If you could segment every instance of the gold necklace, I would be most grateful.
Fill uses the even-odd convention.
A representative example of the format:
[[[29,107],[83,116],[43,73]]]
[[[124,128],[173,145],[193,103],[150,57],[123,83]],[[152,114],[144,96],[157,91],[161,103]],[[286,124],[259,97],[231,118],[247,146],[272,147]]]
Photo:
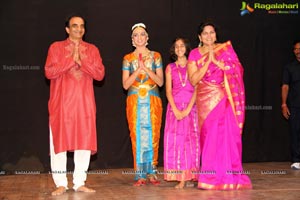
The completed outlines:
[[[187,71],[185,75],[185,79],[183,82],[182,77],[182,75],[179,69],[179,67],[175,61],[175,63],[176,67],[178,72],[179,78],[182,86],[185,87],[186,86],[187,78]]]

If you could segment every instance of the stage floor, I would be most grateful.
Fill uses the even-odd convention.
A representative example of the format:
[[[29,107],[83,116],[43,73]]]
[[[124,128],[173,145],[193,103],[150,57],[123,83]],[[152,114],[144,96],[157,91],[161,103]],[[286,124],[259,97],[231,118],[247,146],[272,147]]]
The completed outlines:
[[[33,200],[38,199],[75,200],[125,199],[147,200],[149,199],[158,200],[162,199],[173,200],[183,199],[212,200],[230,200],[234,199],[248,200],[252,199],[263,200],[289,200],[300,199],[300,170],[294,170],[290,169],[290,163],[286,162],[269,162],[265,163],[243,163],[244,171],[249,173],[253,186],[253,190],[227,191],[216,191],[200,190],[195,187],[191,187],[182,189],[175,189],[176,182],[167,182],[162,180],[163,175],[159,173],[159,179],[163,181],[158,186],[148,185],[140,187],[134,187],[132,169],[119,169],[99,170],[91,171],[88,177],[86,185],[96,190],[96,193],[85,193],[75,192],[71,188],[64,194],[60,196],[51,196],[51,193],[55,188],[51,175],[46,173],[40,174],[35,174],[35,172],[18,172],[14,175],[0,175],[0,200]],[[69,187],[72,188],[72,175],[68,173],[69,183]],[[163,170],[163,168],[159,168],[159,172]]]

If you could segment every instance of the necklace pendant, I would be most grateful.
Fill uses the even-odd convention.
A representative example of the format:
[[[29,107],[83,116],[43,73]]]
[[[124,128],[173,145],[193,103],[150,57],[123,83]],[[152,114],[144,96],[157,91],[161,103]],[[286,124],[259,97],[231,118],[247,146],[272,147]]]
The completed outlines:
[[[187,78],[187,71],[185,75],[185,79],[183,82],[182,77],[182,75],[180,71],[179,72],[179,67],[177,65],[176,63],[176,66],[179,78],[180,82],[183,88],[184,87],[186,86]]]

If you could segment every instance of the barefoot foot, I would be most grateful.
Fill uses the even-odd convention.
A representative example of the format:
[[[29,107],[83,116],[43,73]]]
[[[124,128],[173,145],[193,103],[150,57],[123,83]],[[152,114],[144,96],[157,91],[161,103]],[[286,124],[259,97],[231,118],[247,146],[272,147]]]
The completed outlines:
[[[174,187],[177,189],[183,189],[185,185],[185,181],[182,181]]]
[[[149,183],[151,183],[153,185],[159,185],[160,183],[159,179],[158,181],[156,177],[152,176],[150,177],[149,178]]]
[[[144,179],[137,179],[139,180],[132,185],[137,186],[142,186],[146,184],[146,180]]]
[[[76,192],[83,192],[88,193],[92,193],[96,192],[96,190],[89,188],[83,185],[84,186],[80,186],[80,187],[76,189]]]
[[[54,190],[51,194],[52,196],[56,196],[61,195],[66,192],[66,188],[64,186],[60,186],[55,189],[57,190]]]
[[[185,185],[185,187],[194,187],[194,185],[193,181],[187,181]]]

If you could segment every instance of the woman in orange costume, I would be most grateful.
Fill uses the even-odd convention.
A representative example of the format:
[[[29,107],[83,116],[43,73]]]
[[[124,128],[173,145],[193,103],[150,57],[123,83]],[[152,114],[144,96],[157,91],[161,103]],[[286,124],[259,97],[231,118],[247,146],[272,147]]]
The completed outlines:
[[[135,48],[133,52],[126,54],[123,59],[122,76],[123,88],[128,91],[126,111],[132,146],[134,160],[135,178],[138,181],[133,185],[138,186],[146,184],[147,176],[150,183],[155,184],[159,184],[156,175],[156,167],[158,163],[158,152],[162,115],[162,104],[158,87],[163,85],[163,72],[161,55],[157,52],[151,51],[147,48],[148,40],[148,35],[146,27],[143,23],[137,23],[132,28],[132,43]]]

